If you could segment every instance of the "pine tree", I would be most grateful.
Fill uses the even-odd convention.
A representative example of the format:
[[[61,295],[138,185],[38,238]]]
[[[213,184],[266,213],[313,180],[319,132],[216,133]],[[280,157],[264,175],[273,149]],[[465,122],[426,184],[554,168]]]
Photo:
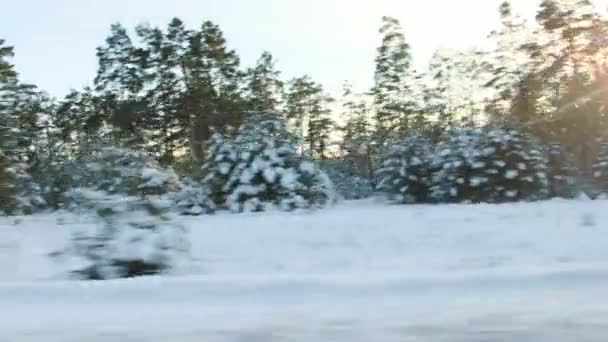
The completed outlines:
[[[32,152],[37,134],[37,113],[34,99],[36,95],[34,86],[21,83],[13,66],[8,60],[13,57],[13,47],[3,46],[4,41],[0,39],[0,175],[0,212],[6,214],[29,213],[44,205],[40,195],[38,185],[33,182],[29,170],[33,157]]]
[[[213,199],[211,190],[209,187],[202,185],[198,179],[194,179],[187,177],[183,177],[180,181],[181,185],[181,189],[172,195],[172,199],[175,210],[182,215],[196,216],[213,213],[217,208],[216,204]]]
[[[105,46],[98,47],[97,51],[98,63],[98,68],[97,75],[95,79],[96,90],[102,92],[108,92],[114,94],[121,100],[128,99],[139,95],[143,87],[144,77],[139,66],[145,57],[133,44],[126,29],[121,25],[117,23],[111,26],[111,33],[105,42]]]
[[[532,37],[532,31],[527,27],[527,23],[520,15],[514,14],[510,2],[506,1],[499,6],[499,13],[501,20],[501,27],[490,34],[490,39],[495,45],[494,49],[488,55],[489,60],[484,63],[484,70],[492,76],[484,87],[492,91],[486,109],[495,120],[499,120],[509,114],[510,101],[516,96],[514,92],[516,85],[524,86],[524,82],[530,81],[530,75],[526,75],[530,68],[530,56],[526,48],[530,45]],[[525,97],[526,93],[519,93]]]
[[[463,127],[465,128],[454,128],[448,132],[436,149],[431,161],[432,176],[431,197],[434,202],[463,203],[476,203],[484,201],[483,187],[490,181],[483,170],[487,166],[482,160],[481,141],[483,137],[483,131],[479,128]]]
[[[594,161],[592,168],[593,172],[593,179],[594,187],[597,192],[605,194],[608,193],[608,138],[602,137],[599,142],[600,149],[598,154]]]
[[[283,92],[283,83],[280,79],[280,72],[275,69],[275,62],[272,56],[269,52],[264,52],[258,60],[255,67],[248,70],[246,74],[246,92],[245,96],[246,106],[249,111],[260,111],[273,112],[278,110],[281,104],[281,96]]]
[[[14,66],[10,63],[8,59],[12,58],[14,56],[13,47],[11,46],[5,46],[5,39],[0,39],[0,79],[4,82],[9,79],[15,78],[17,75],[16,71],[14,70]]]
[[[171,194],[179,189],[180,185],[174,172],[162,168],[146,153],[111,147],[103,147],[86,157],[79,166],[78,183],[76,188],[68,193],[71,209],[82,214],[93,212],[97,220],[95,228],[75,226],[72,239],[63,254],[73,259],[74,268],[70,270],[78,277],[86,279],[107,279],[139,276],[164,272],[179,265],[187,256],[189,246],[186,239],[186,232],[183,226],[172,222],[169,212],[172,206]]]
[[[480,147],[482,154],[481,162],[485,164],[484,172],[488,181],[485,185],[484,201],[496,203],[546,199],[549,194],[549,180],[547,167],[548,163],[546,155],[542,145],[538,140],[524,132],[519,128],[507,126],[500,127],[489,127],[486,131]]]
[[[222,30],[215,24],[206,20],[198,30],[187,30],[179,19],[173,18],[165,31],[142,24],[136,28],[137,39],[132,40],[125,28],[118,24],[114,24],[105,45],[98,49],[99,68],[95,83],[96,96],[100,97],[108,110],[104,119],[118,135],[122,144],[134,148],[146,149],[164,163],[169,164],[188,146],[193,159],[200,160],[204,157],[204,142],[210,137],[213,126],[219,130],[235,130],[242,120],[243,106],[241,95],[242,73],[239,69],[239,59],[236,53],[228,48]]]
[[[83,207],[95,212],[96,224],[94,228],[78,226],[73,227],[71,240],[62,254],[70,260],[71,274],[79,279],[100,280],[136,277],[164,273],[181,266],[188,261],[189,244],[185,227],[173,222],[168,214],[169,207],[167,203],[144,198],[128,197],[83,189],[71,193]]]
[[[355,160],[348,158],[335,158],[324,160],[320,162],[321,168],[328,176],[331,181],[334,185],[336,193],[341,199],[352,200],[362,199],[371,197],[374,192],[374,187],[372,183],[372,179],[366,175],[361,175],[359,171],[359,166],[355,164]]]
[[[410,48],[406,41],[400,24],[397,19],[389,17],[383,17],[380,32],[382,36],[382,43],[378,49],[375,62],[374,85],[372,92],[376,109],[377,132],[381,144],[392,135],[395,130],[400,128],[407,132],[408,122],[411,109],[407,99],[409,85],[405,83],[407,74],[410,70],[411,64]]]
[[[307,145],[309,153],[321,158],[325,157],[328,148],[330,131],[333,127],[333,123],[330,117],[330,112],[328,105],[333,101],[330,97],[326,95],[321,85],[317,84],[307,76],[303,76],[292,80],[289,84],[286,96],[287,118],[290,122],[292,127],[292,132],[299,137],[301,144],[300,148],[303,155],[305,151],[305,145]]]
[[[562,148],[560,144],[555,143],[548,146],[548,163],[547,167],[550,189],[550,197],[575,198],[582,189],[580,189],[580,184],[577,184],[579,176],[576,168],[576,164],[571,156]]]
[[[372,184],[374,177],[376,152],[373,143],[373,126],[371,120],[371,109],[364,96],[353,93],[351,84],[345,83],[342,96],[343,102],[342,104],[343,110],[342,116],[345,123],[340,129],[343,134],[341,148],[344,154],[343,158],[347,163],[353,167],[352,174],[367,180]]]
[[[551,129],[549,133],[552,141],[559,141],[566,150],[573,152],[577,159],[577,163],[584,175],[591,175],[592,156],[597,148],[596,140],[606,123],[603,107],[605,109],[604,82],[596,78],[597,62],[607,36],[605,25],[591,2],[587,0],[543,0],[536,17],[542,29],[539,33],[533,55],[538,81],[542,86],[541,109],[535,112],[544,114],[542,118]]]
[[[327,158],[327,154],[330,143],[330,134],[334,127],[334,123],[330,116],[331,112],[328,105],[334,101],[326,94],[319,93],[313,101],[309,115],[308,132],[306,139],[308,143],[310,152],[317,158],[323,159]]]
[[[170,163],[174,160],[176,151],[185,147],[188,119],[182,108],[181,101],[185,90],[181,67],[185,54],[187,33],[180,19],[174,18],[164,33],[161,29],[142,25],[137,28],[138,37],[146,44],[145,49],[146,63],[142,67],[146,75],[147,81],[150,85],[144,96],[149,108],[142,122],[147,142],[146,149],[156,155],[165,164]]]
[[[486,76],[483,70],[481,61],[485,58],[484,52],[476,48],[472,48],[464,51],[447,50],[443,49],[436,51],[429,64],[429,73],[426,77],[424,90],[424,109],[437,118],[434,122],[434,128],[430,134],[432,139],[436,141],[440,138],[442,132],[456,125],[467,125],[472,126],[479,125],[486,99],[486,95],[483,89],[483,85],[486,81]]]
[[[206,20],[201,26],[200,30],[194,31],[190,37],[188,49],[184,59],[184,75],[186,82],[186,93],[183,99],[183,108],[189,114],[190,122],[190,129],[189,144],[193,157],[198,160],[202,160],[204,156],[204,144],[210,137],[214,128],[221,131],[228,129],[236,129],[241,123],[243,116],[242,110],[243,104],[239,87],[243,74],[238,70],[240,61],[235,51],[228,48],[222,30],[215,24]]]
[[[216,132],[212,136],[207,144],[206,158],[202,165],[202,170],[203,176],[202,183],[204,187],[209,189],[211,199],[217,208],[224,205],[230,191],[228,182],[231,175],[238,162],[238,152],[235,145],[231,142],[226,140],[221,134]]]
[[[547,172],[547,159],[541,144],[535,139],[521,130],[508,126],[492,126],[481,128],[455,130],[438,148],[434,162],[433,198],[440,202],[455,202],[476,203],[483,202],[496,203],[545,199],[549,194],[549,188]]]
[[[454,124],[454,116],[456,113],[455,105],[450,95],[450,91],[452,87],[453,78],[452,74],[453,70],[452,54],[444,50],[438,50],[433,55],[430,60],[426,77],[426,85],[424,89],[424,100],[426,104],[424,108],[426,112],[436,117],[435,128],[431,138],[433,141],[437,142],[443,132]]]
[[[53,114],[53,121],[59,132],[60,139],[63,143],[70,154],[76,155],[80,153],[84,153],[101,145],[116,144],[121,140],[123,140],[121,131],[113,129],[112,113],[116,108],[113,95],[100,95],[90,88],[85,88],[81,91],[72,91],[65,96],[62,100],[57,103],[57,107]]]
[[[11,108],[12,104],[11,97],[13,86],[16,81],[17,74],[14,70],[13,66],[8,60],[13,57],[13,47],[9,46],[4,46],[4,40],[0,40],[0,210],[3,212],[10,212],[15,206],[15,178],[14,161],[11,154],[17,147],[16,134],[17,118]]]

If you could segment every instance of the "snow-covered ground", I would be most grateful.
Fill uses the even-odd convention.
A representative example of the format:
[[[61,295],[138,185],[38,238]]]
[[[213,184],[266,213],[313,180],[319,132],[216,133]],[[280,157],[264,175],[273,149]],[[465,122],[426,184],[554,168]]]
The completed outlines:
[[[429,206],[389,206],[371,201],[347,202],[323,211],[308,213],[279,213],[207,216],[184,218],[191,230],[194,267],[176,275],[103,282],[67,281],[62,258],[50,258],[48,254],[60,249],[66,238],[66,226],[86,219],[59,215],[0,220],[0,341],[336,341],[607,341],[608,324],[608,201],[554,201],[528,204]]]

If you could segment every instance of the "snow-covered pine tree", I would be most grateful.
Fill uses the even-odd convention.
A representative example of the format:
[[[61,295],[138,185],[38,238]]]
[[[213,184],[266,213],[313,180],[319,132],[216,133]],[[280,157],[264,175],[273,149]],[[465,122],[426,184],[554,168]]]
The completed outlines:
[[[229,178],[237,164],[239,155],[235,145],[230,141],[224,138],[221,134],[216,132],[211,137],[207,143],[207,149],[206,158],[202,165],[202,186],[208,189],[210,197],[215,206],[219,207],[223,206],[229,193],[228,182]]]
[[[65,254],[73,259],[71,270],[76,276],[87,279],[107,279],[138,276],[163,272],[186,260],[188,250],[187,233],[184,227],[172,221],[169,213],[172,203],[167,193],[179,185],[173,171],[161,169],[157,163],[143,153],[124,149],[106,147],[92,154],[83,165],[84,171],[80,179],[81,187],[70,192],[72,208],[84,214],[91,212],[95,215],[97,224],[93,226],[83,225],[76,227]]]
[[[0,204],[1,202],[0,210],[0,214],[10,212],[14,205],[15,198],[14,191],[13,176],[10,167],[10,163],[7,157],[0,148]]]
[[[382,42],[377,51],[375,62],[374,85],[371,91],[376,111],[377,130],[376,135],[380,146],[385,146],[385,142],[397,131],[407,131],[409,124],[409,115],[414,112],[409,97],[411,84],[406,83],[411,73],[412,58],[409,44],[406,41],[401,24],[397,19],[385,16],[382,20],[382,25],[379,32],[382,37]]]
[[[26,114],[31,114],[30,103],[35,87],[20,83],[18,75],[10,61],[13,56],[13,47],[4,46],[4,40],[0,39],[0,214],[28,214],[43,206],[44,202],[40,196],[39,186],[32,179],[28,169],[28,156],[30,145],[24,137],[30,137],[36,133],[23,131],[21,123],[26,110],[30,111]]]
[[[257,111],[274,111],[278,110],[281,104],[281,95],[283,91],[283,83],[280,79],[280,72],[276,70],[275,60],[269,52],[264,51],[254,67],[249,69],[245,76],[246,81],[245,96],[246,107],[250,110]]]
[[[599,151],[595,160],[592,167],[594,187],[598,193],[604,194],[608,193],[608,137],[603,137],[599,139]]]
[[[495,203],[528,200],[536,200],[548,197],[547,157],[540,142],[517,128],[505,126],[494,126],[482,128],[464,128],[456,130],[439,146],[435,158],[433,196],[437,202],[453,202],[476,203],[480,202]]]
[[[173,195],[173,201],[175,208],[179,214],[195,216],[213,213],[216,209],[216,204],[212,199],[211,192],[208,187],[202,185],[201,183],[189,178],[183,178],[181,181],[182,186],[180,190]]]
[[[478,128],[457,128],[447,133],[443,140],[437,147],[431,162],[433,172],[431,191],[431,197],[434,202],[467,203],[483,202],[483,193],[482,189],[489,180],[483,170],[487,166],[481,159],[481,141],[483,132]]]
[[[102,147],[92,151],[86,156],[82,158],[78,186],[82,188],[87,188],[112,194],[121,194],[135,196],[164,195],[178,188],[179,184],[176,173],[169,169],[164,169],[152,158],[144,152],[124,148],[112,147]]]
[[[432,147],[428,140],[420,136],[410,136],[392,146],[392,150],[385,157],[381,168],[376,172],[379,179],[377,190],[387,194],[391,200],[400,203],[427,203],[430,199],[431,173],[431,161]]]
[[[187,261],[189,245],[185,228],[171,220],[169,215],[170,203],[153,198],[141,198],[85,189],[72,191],[72,196],[78,201],[82,209],[86,208],[95,211],[96,222],[94,226],[76,226],[72,234],[72,239],[64,252],[70,259],[71,272],[79,278],[97,280],[131,277],[160,273],[179,266],[182,262]]]
[[[547,170],[549,179],[550,191],[550,197],[575,198],[580,193],[581,189],[577,183],[578,173],[576,169],[576,165],[572,157],[557,143],[548,145],[547,152],[548,161]]]
[[[358,170],[355,159],[347,157],[348,158],[324,160],[321,165],[324,172],[326,172],[334,185],[338,196],[344,199],[351,200],[362,199],[372,197],[374,189],[369,179],[358,174]]]
[[[248,211],[261,211],[271,207],[287,210],[302,208],[320,207],[330,202],[334,197],[333,186],[327,175],[313,162],[299,155],[295,149],[294,139],[288,134],[285,125],[285,120],[281,114],[260,112],[249,112],[245,122],[240,128],[234,141],[223,143],[228,147],[217,146],[217,151],[228,151],[228,153],[216,153],[207,160],[204,167],[205,174],[204,183],[214,192],[219,190],[220,194],[212,193],[213,198],[217,200],[217,205],[237,212]],[[220,143],[217,138],[215,144]],[[230,156],[225,158],[216,156]]]
[[[547,166],[548,162],[541,143],[536,139],[517,128],[506,126],[502,127],[488,127],[483,137],[482,144],[479,149],[482,153],[481,162],[485,165],[484,172],[488,181],[483,187],[484,191],[482,201],[495,203],[543,199],[549,196],[549,185],[547,173]]]
[[[18,132],[16,130],[17,117],[13,109],[13,103],[14,85],[17,79],[17,74],[9,60],[13,57],[13,47],[4,45],[5,41],[0,38],[0,214],[12,213],[15,209],[16,205],[14,157],[12,152],[16,149]]]

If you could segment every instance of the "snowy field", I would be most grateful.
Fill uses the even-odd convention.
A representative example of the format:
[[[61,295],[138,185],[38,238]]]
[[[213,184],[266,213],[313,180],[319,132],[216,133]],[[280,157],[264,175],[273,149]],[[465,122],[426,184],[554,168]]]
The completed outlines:
[[[389,206],[369,201],[343,203],[323,211],[308,213],[280,213],[204,216],[184,219],[191,230],[194,266],[175,275],[106,282],[80,282],[67,280],[63,259],[47,257],[61,248],[66,239],[65,224],[83,224],[84,218],[57,215],[0,220],[0,341],[78,342],[83,341],[230,341],[251,342],[274,341],[552,341],[608,341],[608,201],[553,201],[530,204],[429,206]]]

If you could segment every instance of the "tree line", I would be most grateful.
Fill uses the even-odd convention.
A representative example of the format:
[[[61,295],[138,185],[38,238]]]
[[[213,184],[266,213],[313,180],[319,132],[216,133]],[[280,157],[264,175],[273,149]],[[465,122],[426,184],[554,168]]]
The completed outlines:
[[[528,21],[513,11],[508,1],[499,6],[500,21],[483,46],[461,50],[437,50],[424,70],[417,70],[401,23],[395,18],[383,17],[375,62],[374,83],[370,89],[357,93],[346,81],[343,94],[329,94],[322,85],[306,75],[288,80],[283,79],[271,52],[264,52],[253,66],[245,67],[217,24],[206,20],[198,28],[188,28],[176,17],[164,28],[141,24],[130,30],[117,23],[111,26],[109,36],[97,50],[98,67],[91,86],[71,92],[61,99],[53,99],[33,85],[23,83],[11,62],[13,48],[0,38],[0,200],[5,210],[16,205],[60,207],[62,194],[68,189],[73,173],[69,169],[100,146],[116,146],[144,152],[164,167],[172,167],[181,174],[194,175],[207,160],[214,135],[233,139],[254,112],[280,113],[300,155],[317,160],[340,180],[346,175],[367,184],[373,189],[380,185],[385,164],[395,153],[395,147],[420,138],[436,148],[455,138],[451,131],[470,132],[484,127],[509,126],[535,138],[555,160],[568,159],[584,187],[607,186],[608,148],[604,135],[607,127],[608,78],[606,59],[608,55],[608,16],[598,11],[589,0],[542,0],[534,21]]]

